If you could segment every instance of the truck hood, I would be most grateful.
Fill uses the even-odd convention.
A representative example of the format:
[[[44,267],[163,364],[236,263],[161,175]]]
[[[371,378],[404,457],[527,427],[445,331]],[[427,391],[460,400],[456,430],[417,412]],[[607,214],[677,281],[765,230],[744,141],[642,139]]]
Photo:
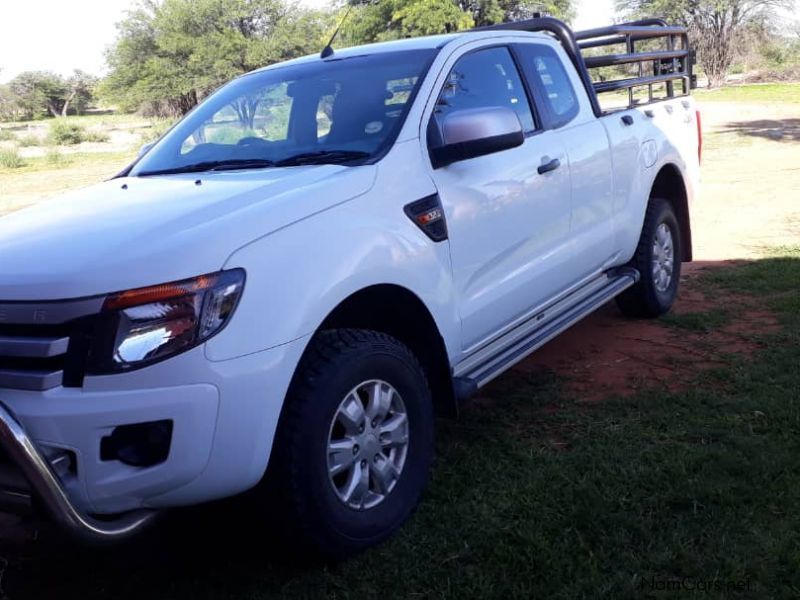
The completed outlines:
[[[234,251],[249,242],[367,192],[375,180],[376,166],[345,167],[332,164],[251,171],[225,172],[116,179],[85,188],[0,218],[0,301],[63,299],[97,295],[176,280],[219,270]]]

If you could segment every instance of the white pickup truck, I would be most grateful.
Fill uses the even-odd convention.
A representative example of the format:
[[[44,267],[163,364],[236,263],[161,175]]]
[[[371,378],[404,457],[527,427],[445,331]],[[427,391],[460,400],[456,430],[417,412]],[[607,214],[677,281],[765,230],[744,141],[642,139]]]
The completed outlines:
[[[301,544],[328,555],[346,555],[385,539],[407,519],[423,494],[434,451],[434,413],[452,413],[460,401],[613,297],[627,316],[654,317],[668,311],[677,294],[682,261],[692,260],[689,208],[699,176],[700,123],[691,95],[691,55],[684,30],[653,20],[573,34],[560,20],[541,18],[479,30],[344,49],[281,63],[241,76],[209,96],[116,178],[0,218],[0,504],[5,511],[36,510],[84,540],[118,539],[133,534],[165,509],[227,497],[255,488],[263,512],[279,518]],[[630,75],[593,82],[589,69],[615,65]],[[603,112],[597,97],[607,91],[624,107]]]

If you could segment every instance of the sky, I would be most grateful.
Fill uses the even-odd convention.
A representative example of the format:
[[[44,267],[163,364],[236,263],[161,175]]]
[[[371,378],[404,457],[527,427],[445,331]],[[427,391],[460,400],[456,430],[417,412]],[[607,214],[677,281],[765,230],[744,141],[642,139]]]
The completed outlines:
[[[75,67],[98,76],[105,73],[104,51],[114,40],[116,33],[115,24],[125,17],[126,12],[137,0],[20,0],[7,3],[3,8],[3,17],[0,23],[0,83],[8,81],[20,72],[28,70],[47,70],[69,75]],[[574,24],[577,30],[610,24],[613,16],[613,0],[578,0],[578,17]],[[327,4],[328,0],[299,0],[303,5],[320,6]],[[796,0],[795,16],[800,15],[800,0]]]

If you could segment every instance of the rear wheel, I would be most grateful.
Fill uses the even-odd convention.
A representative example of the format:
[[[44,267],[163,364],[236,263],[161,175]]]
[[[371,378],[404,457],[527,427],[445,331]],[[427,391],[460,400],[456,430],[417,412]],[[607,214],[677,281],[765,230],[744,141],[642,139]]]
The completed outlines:
[[[424,371],[410,350],[396,339],[378,332],[345,329],[321,332],[311,343],[289,392],[276,441],[266,486],[279,497],[282,520],[294,544],[329,557],[343,557],[385,540],[404,523],[416,506],[426,485],[433,452],[433,407]]]
[[[646,211],[645,220],[636,252],[630,264],[639,271],[641,277],[639,282],[617,297],[617,304],[625,315],[636,317],[656,317],[668,312],[677,297],[680,279],[682,250],[679,225],[670,201],[658,198],[652,198]]]

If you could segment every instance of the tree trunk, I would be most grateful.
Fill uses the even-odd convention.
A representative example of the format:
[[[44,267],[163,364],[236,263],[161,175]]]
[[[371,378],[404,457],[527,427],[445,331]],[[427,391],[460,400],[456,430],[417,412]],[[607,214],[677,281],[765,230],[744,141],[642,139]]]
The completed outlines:
[[[77,92],[76,91],[72,91],[65,101],[61,112],[61,116],[66,117],[68,113],[68,109],[70,104],[75,97]]]

